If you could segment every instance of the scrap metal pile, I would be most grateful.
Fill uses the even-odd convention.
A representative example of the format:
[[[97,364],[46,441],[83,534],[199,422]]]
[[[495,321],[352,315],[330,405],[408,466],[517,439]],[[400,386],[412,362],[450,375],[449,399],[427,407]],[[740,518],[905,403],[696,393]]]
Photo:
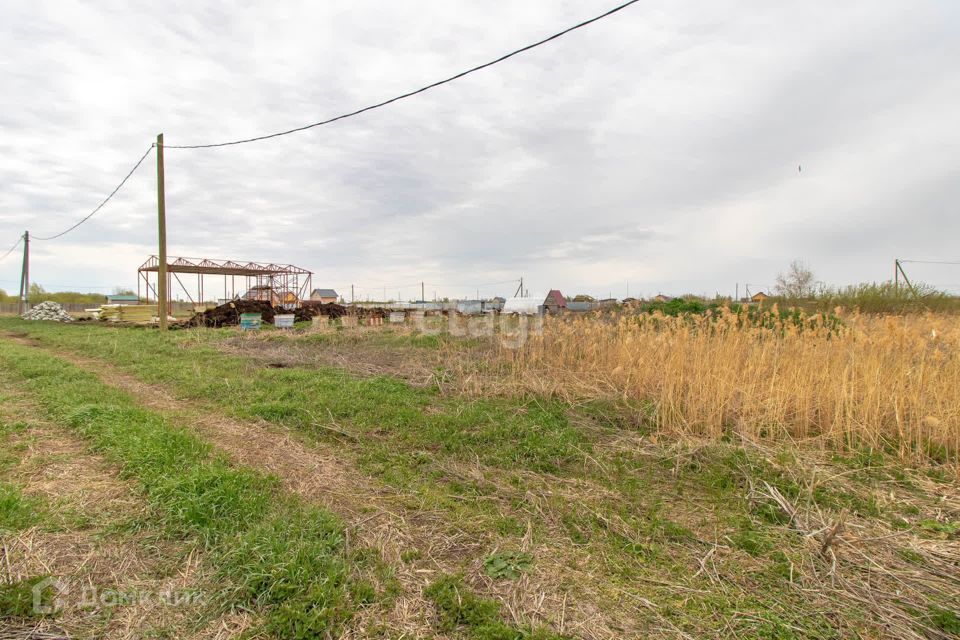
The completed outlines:
[[[46,301],[38,304],[22,315],[22,318],[29,320],[46,320],[62,322],[71,322],[74,320],[64,309],[60,304],[52,301]]]

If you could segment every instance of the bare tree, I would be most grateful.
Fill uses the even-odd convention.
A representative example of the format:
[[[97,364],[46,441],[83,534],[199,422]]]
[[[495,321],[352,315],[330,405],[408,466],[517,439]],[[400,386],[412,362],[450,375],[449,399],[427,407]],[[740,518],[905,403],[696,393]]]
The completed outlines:
[[[801,298],[810,296],[815,293],[815,276],[813,271],[807,264],[800,260],[794,260],[790,265],[787,273],[780,273],[776,279],[776,290],[779,295],[788,298]]]

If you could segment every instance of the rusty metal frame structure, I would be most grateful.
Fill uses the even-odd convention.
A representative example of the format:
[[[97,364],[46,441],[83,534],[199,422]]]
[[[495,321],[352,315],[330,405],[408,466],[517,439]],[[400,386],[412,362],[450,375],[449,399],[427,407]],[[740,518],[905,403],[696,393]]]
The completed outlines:
[[[289,308],[299,306],[303,300],[309,297],[312,284],[312,272],[296,266],[287,264],[261,263],[203,258],[169,257],[167,261],[167,308],[169,313],[172,308],[172,282],[174,278],[194,305],[204,303],[205,276],[223,276],[224,298],[237,298],[237,277],[241,278],[245,299],[268,301],[272,304]],[[159,299],[156,288],[151,281],[150,274],[159,272],[159,257],[152,254],[138,269],[138,296],[143,296],[148,302]],[[178,274],[195,274],[197,278],[197,300],[193,298]],[[230,284],[230,295],[227,294],[228,277]]]

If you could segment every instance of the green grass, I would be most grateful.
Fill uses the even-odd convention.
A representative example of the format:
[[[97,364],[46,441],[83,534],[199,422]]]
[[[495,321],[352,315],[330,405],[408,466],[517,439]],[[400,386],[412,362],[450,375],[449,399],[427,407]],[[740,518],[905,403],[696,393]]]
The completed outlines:
[[[26,620],[44,617],[33,609],[33,588],[40,582],[44,580],[49,576],[40,575],[10,583],[0,583],[0,620]],[[48,587],[41,596],[47,598],[42,602],[49,602],[53,589],[52,587]]]
[[[438,390],[413,387],[399,380],[383,376],[363,378],[335,368],[272,369],[250,359],[226,354],[216,348],[215,341],[234,338],[237,333],[227,330],[173,332],[167,336],[148,330],[131,330],[97,326],[65,326],[20,321],[15,326],[48,344],[108,360],[147,382],[163,384],[181,396],[241,419],[259,418],[297,430],[308,437],[345,444],[325,426],[352,433],[363,444],[354,449],[356,463],[364,471],[405,494],[413,494],[423,508],[439,508],[456,515],[466,529],[480,530],[491,520],[503,521],[504,530],[522,532],[503,519],[498,504],[485,500],[496,487],[451,475],[446,460],[473,464],[477,462],[495,469],[526,469],[555,474],[581,464],[592,445],[590,436],[570,422],[564,404],[539,398],[470,400],[442,395]],[[400,335],[386,339],[408,341],[412,338]]]
[[[164,338],[155,332],[27,324],[30,333],[48,343],[107,358],[145,380],[172,386],[182,395],[210,403],[235,416],[263,418],[321,438],[328,437],[315,423],[334,424],[363,438],[354,455],[362,468],[389,484],[412,494],[411,508],[441,509],[467,530],[495,529],[498,535],[519,538],[525,531],[526,515],[542,507],[527,501],[531,493],[550,490],[517,476],[510,492],[517,499],[507,506],[501,493],[503,472],[515,469],[590,479],[613,491],[610,497],[591,497],[587,506],[562,499],[549,500],[549,512],[557,515],[573,544],[599,560],[599,567],[625,587],[634,590],[637,578],[651,575],[686,583],[691,575],[683,556],[703,553],[687,524],[675,521],[670,504],[657,499],[679,487],[694,495],[707,495],[719,511],[730,512],[728,530],[739,533],[746,505],[731,497],[742,488],[737,468],[748,460],[737,458],[702,477],[673,479],[669,474],[650,474],[650,458],[632,455],[606,462],[605,470],[585,464],[584,454],[592,452],[592,433],[570,423],[568,406],[538,398],[468,400],[440,395],[436,390],[415,388],[387,377],[361,378],[336,369],[268,369],[241,357],[227,356],[209,344],[230,332],[185,332]],[[617,414],[598,404],[590,404],[581,416],[599,427],[598,433],[636,426],[610,419]],[[442,460],[478,461],[489,469],[490,480],[452,476]],[[542,525],[536,518],[533,523],[535,540],[540,537]],[[682,599],[677,595],[668,595],[667,601]]]
[[[941,521],[930,519],[923,519],[918,522],[919,528],[928,535],[936,537],[949,538],[955,538],[960,532],[960,521],[956,522],[946,521]]]
[[[948,634],[960,637],[960,616],[957,611],[947,609],[937,606],[932,606],[929,611],[930,619],[930,623],[935,627]]]
[[[735,631],[745,637],[835,637],[844,623],[868,636],[876,629],[857,605],[845,602],[837,620],[821,608],[809,609],[809,596],[797,587],[806,546],[777,505],[749,491],[769,483],[790,500],[830,512],[848,511],[854,517],[886,519],[901,509],[873,499],[873,488],[891,480],[906,487],[907,476],[898,477],[882,454],[867,451],[838,462],[851,470],[840,487],[811,485],[797,477],[798,461],[784,452],[770,459],[727,442],[685,452],[682,448],[659,457],[648,450],[604,447],[604,438],[644,432],[649,407],[624,407],[596,401],[574,409],[555,400],[533,397],[472,399],[414,387],[392,377],[360,377],[335,368],[269,369],[252,358],[224,354],[215,343],[236,336],[232,331],[179,332],[171,335],[94,326],[41,325],[12,321],[0,325],[26,331],[46,344],[105,360],[147,382],[162,384],[211,409],[242,418],[260,418],[295,429],[311,438],[336,442],[337,450],[365,471],[398,490],[397,501],[411,509],[441,514],[452,530],[492,542],[487,550],[516,548],[529,525],[534,546],[557,534],[568,549],[570,566],[605,580],[610,588],[655,601],[675,625],[691,636],[716,635],[736,618]],[[495,602],[463,589],[462,580],[441,579],[428,591],[444,630],[474,638],[528,638],[533,632],[504,625]],[[501,556],[487,564],[500,580],[525,572],[535,577],[539,566]],[[701,572],[699,563],[714,543],[730,549],[717,562],[722,587]],[[320,598],[324,606],[310,612],[318,620],[339,610],[342,600]],[[355,603],[362,602],[368,589],[346,586],[343,592]],[[330,425],[355,437],[347,442],[322,427]],[[374,341],[401,340],[401,347],[412,346],[409,337],[392,336]],[[405,552],[403,563],[416,563],[420,551]],[[949,536],[950,532],[929,530],[926,535]],[[565,494],[568,487],[581,487],[580,493]],[[345,340],[320,336],[305,340]]]
[[[430,584],[423,594],[436,606],[440,630],[448,633],[460,631],[473,640],[561,640],[565,637],[542,628],[521,628],[506,624],[501,617],[500,604],[494,600],[481,597],[464,586],[462,576],[444,575]]]
[[[44,353],[4,342],[0,344],[0,362],[20,379],[51,417],[70,426],[104,456],[121,467],[123,475],[138,480],[154,516],[171,537],[201,543],[216,570],[217,581],[223,588],[215,600],[224,608],[251,608],[263,612],[266,630],[280,638],[305,638],[334,633],[348,621],[359,603],[356,594],[368,599],[370,594],[359,587],[343,551],[343,525],[327,512],[302,504],[279,491],[276,480],[247,469],[234,467],[191,434],[166,422],[163,416],[137,407],[127,394],[100,383],[95,377]],[[12,514],[19,513],[20,498],[10,500]]]
[[[25,529],[40,523],[43,519],[42,515],[43,505],[41,501],[32,497],[24,496],[19,487],[0,481],[0,534],[4,531],[15,531]]]
[[[17,485],[8,482],[1,476],[6,470],[16,464],[18,457],[8,441],[10,435],[24,431],[27,427],[24,422],[9,422],[0,417],[0,445],[3,451],[0,455],[0,532],[22,530],[40,524],[45,520],[46,512],[46,506],[41,499],[31,496],[25,496]],[[0,402],[7,402],[8,398],[0,396]]]
[[[2,320],[0,326],[25,330],[45,342],[116,363],[146,381],[170,385],[186,397],[215,403],[232,415],[243,418],[260,418],[323,436],[324,430],[317,426],[348,421],[352,430],[384,443],[385,451],[417,450],[448,455],[464,460],[480,459],[484,464],[507,468],[518,467],[555,472],[591,446],[584,433],[570,424],[563,404],[534,398],[523,402],[495,399],[465,400],[445,397],[434,389],[417,388],[385,376],[362,378],[334,368],[300,369],[270,369],[240,357],[225,355],[208,343],[232,333],[220,331],[183,331],[165,337],[154,331],[137,331],[90,326],[65,327],[42,323]],[[395,339],[414,340],[405,335]]]
[[[219,368],[216,373],[218,381],[229,380],[230,388],[244,390],[230,395],[235,414],[244,418],[260,418],[308,431],[319,431],[317,424],[347,421],[353,430],[384,441],[393,441],[404,449],[418,449],[441,453],[463,459],[479,459],[485,464],[508,468],[519,466],[546,471],[555,471],[575,457],[577,445],[587,446],[581,434],[569,424],[560,406],[531,403],[524,405],[494,400],[451,402],[431,390],[414,388],[398,380],[386,377],[360,378],[338,370],[269,369],[253,372],[249,378],[229,379],[229,369]]]

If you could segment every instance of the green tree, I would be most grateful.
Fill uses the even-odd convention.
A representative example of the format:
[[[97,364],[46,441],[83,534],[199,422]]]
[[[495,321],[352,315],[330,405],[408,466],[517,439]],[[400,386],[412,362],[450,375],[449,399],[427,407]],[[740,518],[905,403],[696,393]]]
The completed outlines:
[[[87,293],[64,291],[66,292],[48,292],[40,283],[34,283],[30,285],[29,293],[29,297],[31,304],[35,304],[45,301],[53,301],[61,304],[78,303],[76,304],[98,305],[105,302],[105,296],[98,293]]]

